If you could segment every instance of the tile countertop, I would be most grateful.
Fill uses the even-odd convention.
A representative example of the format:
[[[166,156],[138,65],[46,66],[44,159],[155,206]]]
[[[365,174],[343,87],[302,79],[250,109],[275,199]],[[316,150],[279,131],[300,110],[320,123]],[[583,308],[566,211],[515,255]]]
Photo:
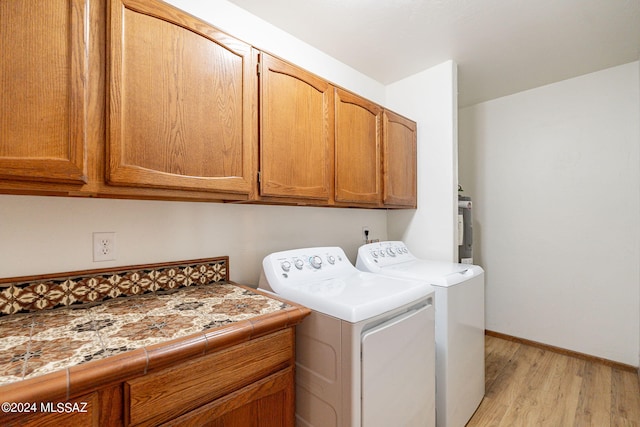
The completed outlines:
[[[273,330],[276,323],[281,328],[297,324],[310,310],[280,300],[254,289],[228,282],[183,288],[163,294],[148,294],[110,300],[90,307],[54,309],[0,317],[0,391],[6,400],[19,401],[34,397],[34,390],[38,390],[38,399],[69,397],[96,387],[132,376],[145,374],[150,370],[166,366],[182,358],[190,358],[260,336]]]

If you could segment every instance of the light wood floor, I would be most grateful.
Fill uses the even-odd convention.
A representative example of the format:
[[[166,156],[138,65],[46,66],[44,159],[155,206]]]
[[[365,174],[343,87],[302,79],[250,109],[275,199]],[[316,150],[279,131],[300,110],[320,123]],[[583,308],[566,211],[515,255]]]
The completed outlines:
[[[489,426],[540,426],[544,427],[587,426],[601,427],[614,426],[640,426],[640,383],[637,372],[611,367],[600,363],[581,359],[491,336],[486,336],[485,346],[486,362],[486,396],[466,427]]]

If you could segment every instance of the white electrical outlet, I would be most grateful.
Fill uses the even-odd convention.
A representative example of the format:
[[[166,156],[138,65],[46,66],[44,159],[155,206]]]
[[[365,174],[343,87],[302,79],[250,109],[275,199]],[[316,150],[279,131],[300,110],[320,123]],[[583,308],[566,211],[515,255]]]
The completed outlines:
[[[93,232],[93,262],[108,261],[112,261],[116,259],[116,236],[115,232]]]
[[[371,238],[370,227],[368,226],[362,226],[362,238],[364,243],[367,244],[372,237]]]

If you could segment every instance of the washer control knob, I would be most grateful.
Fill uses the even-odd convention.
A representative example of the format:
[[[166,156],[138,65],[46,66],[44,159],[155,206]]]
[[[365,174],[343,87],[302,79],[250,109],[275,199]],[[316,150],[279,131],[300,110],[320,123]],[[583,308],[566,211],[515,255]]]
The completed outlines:
[[[312,256],[309,260],[310,263],[313,268],[317,269],[321,268],[322,262],[322,258],[321,260],[320,256],[314,255],[316,256]]]
[[[378,258],[378,253],[375,249],[373,252],[372,250],[372,255],[374,258]]]
[[[329,264],[334,265],[335,263],[335,257],[333,255],[329,255],[327,258],[327,259],[329,263]]]
[[[396,256],[396,253],[394,249],[390,247],[388,249],[387,247],[387,251],[386,249],[388,255],[394,257]]]
[[[302,270],[304,264],[302,260],[300,259],[296,259],[294,262],[295,267],[299,270]]]
[[[281,263],[281,267],[283,271],[287,272],[290,271],[291,265],[292,264],[288,261],[285,261]]]

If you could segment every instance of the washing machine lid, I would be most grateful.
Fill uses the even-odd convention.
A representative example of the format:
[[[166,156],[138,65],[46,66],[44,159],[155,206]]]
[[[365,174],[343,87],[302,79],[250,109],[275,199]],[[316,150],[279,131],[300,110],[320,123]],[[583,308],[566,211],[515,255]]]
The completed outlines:
[[[380,242],[361,246],[358,252],[357,269],[393,277],[418,280],[423,280],[434,286],[446,287],[455,285],[484,273],[483,269],[479,266],[475,265],[419,259],[409,252],[403,242],[396,241]]]
[[[305,306],[313,310],[353,323],[364,320],[412,303],[434,294],[434,289],[422,280],[394,278],[360,271],[351,264],[340,248],[308,248],[299,250],[286,251],[268,255],[263,261],[263,274],[259,287],[273,292],[288,300]]]
[[[380,273],[389,275],[394,277],[424,280],[435,286],[452,286],[484,273],[479,266],[464,264],[451,263],[427,260],[413,260],[413,261],[385,266],[380,268]]]

